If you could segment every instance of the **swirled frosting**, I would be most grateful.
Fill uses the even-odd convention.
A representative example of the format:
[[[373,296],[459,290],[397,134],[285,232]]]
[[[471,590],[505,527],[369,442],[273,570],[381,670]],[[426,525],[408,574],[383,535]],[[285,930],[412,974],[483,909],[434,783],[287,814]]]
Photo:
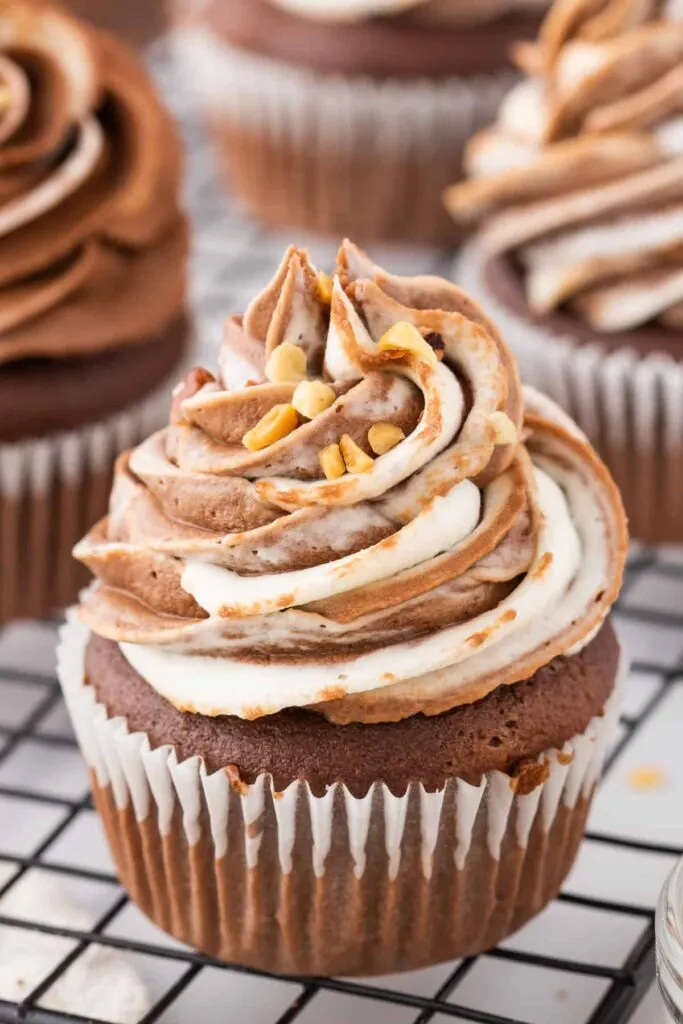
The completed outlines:
[[[170,118],[156,97],[151,81],[128,49],[113,38],[92,29],[60,9],[36,0],[13,0],[0,5],[0,363],[41,356],[60,357],[89,353],[148,338],[183,308],[187,228],[179,203],[181,164],[179,144]]]
[[[395,16],[408,12],[414,13],[419,19],[447,25],[471,25],[501,17],[512,13],[533,14],[540,13],[548,7],[550,0],[271,0],[275,5],[299,16],[337,22],[364,19],[371,17],[386,17]]]
[[[485,219],[483,242],[495,254],[512,253],[522,271],[529,308],[539,316],[564,305],[599,332],[621,332],[658,320],[671,324],[683,324],[683,4],[678,0],[556,0],[535,44],[519,47],[517,57],[527,76],[503,101],[496,124],[471,141],[466,160],[470,180],[450,189],[444,198],[455,218],[467,221]]]
[[[217,376],[193,370],[175,396],[170,425],[119,460],[109,514],[78,546],[75,553],[98,576],[79,612],[93,631],[119,642],[128,661],[161,694],[182,710],[253,718],[293,706],[309,706],[338,722],[394,721],[419,712],[431,715],[480,698],[496,687],[527,678],[554,658],[587,642],[600,627],[619,589],[627,541],[620,499],[604,466],[571,421],[545,398],[521,390],[514,361],[492,323],[461,290],[437,277],[391,277],[349,242],[345,242],[329,294],[303,251],[291,248],[269,286],[241,316],[227,322]],[[243,441],[273,408],[288,405],[297,384],[269,381],[266,371],[283,344],[303,349],[308,377],[327,381],[333,403],[312,418],[300,417],[283,437],[252,451]],[[331,479],[322,471],[321,453],[345,437],[360,459]],[[368,440],[375,425],[390,425],[399,443],[377,456]],[[396,325],[420,343],[413,349],[394,345]]]

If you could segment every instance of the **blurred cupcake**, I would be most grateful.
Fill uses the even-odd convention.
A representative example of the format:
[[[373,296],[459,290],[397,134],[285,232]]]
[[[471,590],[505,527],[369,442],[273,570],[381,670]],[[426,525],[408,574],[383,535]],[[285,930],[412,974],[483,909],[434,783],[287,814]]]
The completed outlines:
[[[184,306],[188,227],[179,205],[180,153],[175,132],[147,77],[123,44],[95,32],[56,7],[17,0],[0,12],[0,622],[16,616],[38,616],[74,599],[81,578],[74,570],[69,550],[93,516],[105,513],[114,455],[160,423],[170,374],[176,375],[190,334]]]
[[[559,401],[584,429],[608,463],[622,491],[634,535],[649,542],[683,541],[683,15],[679,3],[606,2],[588,7],[579,0],[554,5],[535,45],[518,51],[529,77],[504,100],[496,125],[473,140],[466,156],[471,179],[447,191],[446,204],[458,222],[484,221],[481,237],[463,256],[461,274],[464,285],[488,304],[516,353],[523,375]]]
[[[354,0],[348,3],[307,0],[208,0],[195,30],[184,37],[189,79],[198,83],[212,132],[233,188],[262,220],[272,226],[294,226],[337,235],[345,231],[363,238],[451,241],[460,235],[444,213],[438,195],[459,173],[463,146],[474,131],[490,121],[512,79],[507,50],[515,38],[533,36],[548,0]]]
[[[122,883],[148,916],[172,934],[212,955],[267,970],[311,974],[381,974],[477,953],[514,931],[554,897],[572,863],[615,720],[619,648],[607,617],[620,585],[626,546],[625,520],[617,492],[605,468],[569,419],[539,393],[522,394],[514,362],[491,322],[462,291],[436,277],[392,278],[346,242],[333,281],[316,273],[303,250],[290,249],[271,283],[227,328],[217,374],[194,369],[177,389],[168,426],[119,459],[109,514],[75,549],[98,578],[63,633],[59,656],[61,680]]]
[[[171,10],[174,0],[65,0],[65,5],[76,14],[85,19],[98,28],[114,32],[117,36],[139,47],[149,44],[163,33],[169,25]]]

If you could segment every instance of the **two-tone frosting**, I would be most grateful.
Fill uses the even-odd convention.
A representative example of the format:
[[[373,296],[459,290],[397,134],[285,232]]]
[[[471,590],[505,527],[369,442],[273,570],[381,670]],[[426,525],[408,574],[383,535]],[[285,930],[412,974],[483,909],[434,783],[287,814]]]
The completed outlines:
[[[556,0],[534,45],[521,45],[516,56],[527,76],[503,101],[496,124],[472,140],[466,158],[469,180],[450,189],[444,198],[454,217],[464,221],[484,220],[483,243],[492,254],[512,253],[523,275],[528,303],[533,314],[544,315],[564,305],[598,332],[621,332],[657,320],[669,325],[683,325],[683,3],[671,0]]]
[[[31,357],[71,357],[149,338],[183,308],[187,228],[179,202],[182,157],[171,119],[156,97],[153,85],[131,51],[115,39],[94,30],[57,7],[34,0],[15,0],[0,7],[0,364]]]
[[[555,657],[581,648],[598,631],[618,592],[627,544],[620,499],[607,471],[572,422],[546,398],[521,389],[515,363],[494,326],[459,288],[439,278],[390,276],[348,241],[341,248],[333,282],[313,269],[305,252],[291,247],[272,281],[241,316],[228,320],[217,375],[192,370],[176,393],[169,425],[119,460],[109,513],[75,549],[97,577],[79,612],[92,631],[119,642],[127,661],[161,694],[182,710],[253,718],[293,706],[308,706],[338,722],[394,721],[416,713],[437,714],[529,677]],[[319,408],[300,400],[324,395]]]

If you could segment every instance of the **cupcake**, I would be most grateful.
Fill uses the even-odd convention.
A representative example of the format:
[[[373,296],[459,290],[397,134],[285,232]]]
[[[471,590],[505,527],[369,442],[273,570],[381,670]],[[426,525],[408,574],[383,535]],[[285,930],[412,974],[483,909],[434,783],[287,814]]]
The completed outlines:
[[[66,5],[76,14],[98,27],[112,32],[136,46],[141,47],[150,43],[165,31],[170,21],[171,7],[173,0],[66,0]]]
[[[61,684],[91,775],[93,791],[123,886],[150,918],[176,937],[218,958],[286,974],[380,975],[479,953],[517,929],[555,896],[577,852],[594,789],[615,723],[619,649],[608,615],[620,585],[627,541],[619,495],[605,467],[573,424],[548,398],[521,389],[514,360],[492,323],[463,291],[436,277],[397,278],[386,273],[348,241],[341,248],[333,281],[313,269],[305,251],[290,248],[269,286],[228,323],[216,373],[195,368],[176,390],[167,427],[119,458],[108,517],[95,526],[74,552],[98,577],[63,630],[59,658]]]
[[[557,0],[534,46],[521,46],[517,54],[528,75],[504,100],[495,125],[472,140],[466,157],[470,180],[447,191],[446,204],[459,223],[484,222],[479,239],[468,247],[461,264],[462,283],[490,308],[515,352],[524,378],[546,391],[569,411],[604,457],[622,491],[634,535],[645,542],[683,542],[683,266],[683,9],[676,3],[605,2],[595,5]]]
[[[464,143],[474,131],[491,121],[499,101],[512,81],[507,49],[517,37],[533,37],[547,0],[321,0],[208,0],[194,30],[186,35],[183,50],[189,63],[187,79],[197,82],[209,124],[232,187],[254,213],[271,227],[293,226],[336,235],[347,231],[360,237],[449,243],[461,235],[443,211],[439,193],[459,172]]]
[[[185,304],[187,225],[179,204],[180,154],[176,134],[147,77],[123,44],[96,32],[53,5],[17,0],[0,11],[0,622],[16,616],[40,616],[76,598],[80,579],[69,552],[94,517],[106,512],[113,460],[120,450],[141,439],[166,417],[167,380],[176,378],[189,335]]]

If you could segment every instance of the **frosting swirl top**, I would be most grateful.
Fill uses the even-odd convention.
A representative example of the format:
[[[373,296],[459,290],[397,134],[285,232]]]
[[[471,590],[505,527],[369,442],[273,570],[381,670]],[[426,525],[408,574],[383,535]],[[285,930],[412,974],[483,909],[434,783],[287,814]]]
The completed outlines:
[[[157,99],[152,83],[126,45],[91,28],[59,8],[34,0],[13,0],[0,6],[0,363],[38,356],[62,357],[88,353],[146,338],[182,309],[187,230],[179,204],[181,161],[179,144],[170,117]]]
[[[361,20],[373,17],[388,17],[410,12],[422,19],[447,25],[470,25],[491,20],[513,13],[538,13],[547,8],[549,0],[271,0],[274,4],[296,15],[304,17],[336,22]]]
[[[515,364],[494,326],[458,287],[434,277],[397,278],[384,272],[353,244],[343,243],[333,281],[314,271],[305,252],[291,247],[272,281],[241,316],[228,320],[217,375],[192,370],[175,394],[169,426],[119,459],[108,518],[99,523],[74,551],[99,577],[82,602],[80,615],[96,633],[120,642],[127,660],[165,697],[183,710],[254,718],[291,706],[310,706],[338,722],[392,721],[417,713],[436,714],[528,677],[555,657],[587,642],[606,616],[619,588],[626,546],[625,520],[618,494],[604,466],[570,420],[545,398],[522,393]]]
[[[535,44],[519,46],[516,58],[527,76],[503,101],[496,124],[472,139],[465,159],[470,179],[448,190],[444,200],[456,220],[486,220],[483,242],[492,253],[513,252],[522,270],[529,307],[538,316],[565,305],[599,332],[625,331],[657,319],[669,324],[683,324],[683,5],[680,0],[556,0]]]

